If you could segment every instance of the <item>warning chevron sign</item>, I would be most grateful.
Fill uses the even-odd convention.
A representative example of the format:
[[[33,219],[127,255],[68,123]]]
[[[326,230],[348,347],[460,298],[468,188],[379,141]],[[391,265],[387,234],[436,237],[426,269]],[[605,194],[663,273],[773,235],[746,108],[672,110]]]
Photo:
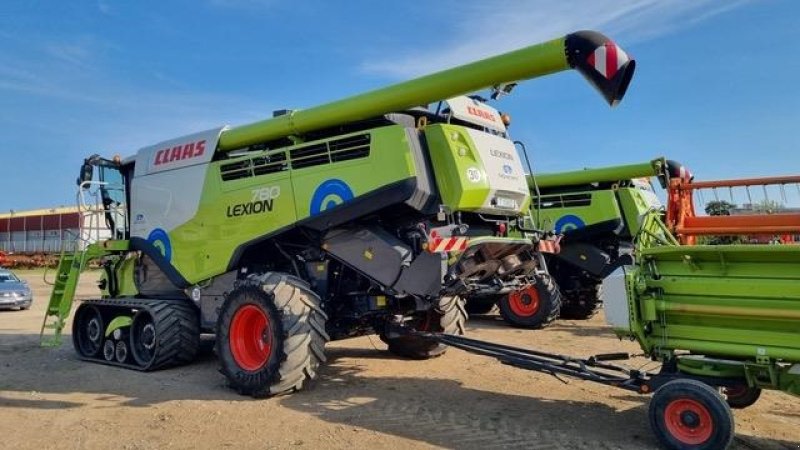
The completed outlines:
[[[432,253],[443,253],[459,251],[464,251],[467,247],[469,238],[461,236],[442,238],[437,231],[433,230],[430,234],[427,247],[427,250]]]
[[[608,41],[603,45],[598,47],[587,57],[587,63],[591,66],[607,79],[612,79],[623,65],[630,60],[629,56],[621,49],[616,46],[612,41]]]

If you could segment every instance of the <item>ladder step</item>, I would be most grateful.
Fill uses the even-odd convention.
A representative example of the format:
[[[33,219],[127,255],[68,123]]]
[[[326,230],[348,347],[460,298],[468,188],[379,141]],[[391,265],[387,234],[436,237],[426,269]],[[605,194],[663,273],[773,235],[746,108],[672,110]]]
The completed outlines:
[[[60,346],[62,332],[66,326],[66,322],[75,294],[76,287],[82,268],[85,254],[81,252],[63,253],[58,267],[45,318],[42,325],[41,344],[45,346]],[[45,336],[45,330],[53,330],[49,336]]]

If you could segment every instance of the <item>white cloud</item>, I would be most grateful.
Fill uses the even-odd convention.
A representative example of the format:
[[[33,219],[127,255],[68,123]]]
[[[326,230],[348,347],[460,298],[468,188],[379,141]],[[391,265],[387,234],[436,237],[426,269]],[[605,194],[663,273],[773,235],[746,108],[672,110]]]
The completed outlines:
[[[103,51],[115,46],[90,37],[60,42],[48,41],[28,46],[24,52],[11,52],[0,50],[0,60],[7,62],[0,67],[0,93],[19,93],[33,98],[25,104],[31,105],[46,104],[49,111],[58,108],[71,110],[75,113],[53,119],[44,119],[47,133],[74,139],[76,129],[91,129],[82,140],[88,145],[107,145],[125,154],[131,153],[141,146],[152,144],[162,140],[229,123],[235,125],[261,119],[269,115],[269,105],[261,105],[253,100],[231,95],[208,92],[192,92],[159,71],[151,71],[149,87],[113,79],[103,69],[96,57]],[[3,116],[3,125],[8,126],[17,121],[16,115]],[[41,126],[38,122],[23,121],[14,125],[35,128]]]
[[[519,0],[514,2],[506,2],[501,6],[494,2],[478,2],[462,6],[446,23],[455,24],[454,29],[441,32],[439,37],[452,36],[433,49],[401,51],[400,56],[365,62],[361,65],[362,71],[402,78],[421,75],[547,40],[581,29],[596,29],[627,43],[648,39],[672,32],[681,27],[692,25],[740,5],[748,0],[722,2],[711,0],[582,0],[556,2],[545,0]]]

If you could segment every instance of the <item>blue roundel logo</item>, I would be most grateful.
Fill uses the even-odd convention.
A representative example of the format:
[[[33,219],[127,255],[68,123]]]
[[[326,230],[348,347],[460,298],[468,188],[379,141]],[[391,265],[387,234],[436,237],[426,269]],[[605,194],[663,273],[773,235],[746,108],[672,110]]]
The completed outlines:
[[[168,235],[166,231],[160,228],[157,228],[152,230],[148,236],[147,241],[151,243],[162,255],[168,262],[171,261],[171,256],[172,252],[170,240]]]
[[[513,170],[512,166],[508,164],[504,164],[502,170],[503,168],[503,172],[507,175],[511,175],[513,171]]]
[[[575,215],[568,214],[563,216],[557,220],[554,227],[557,234],[559,234],[576,229],[585,227],[585,224],[582,219]]]
[[[310,215],[316,215],[324,211],[353,199],[354,194],[350,187],[343,181],[338,179],[330,179],[325,181],[317,187],[312,196],[310,204]]]

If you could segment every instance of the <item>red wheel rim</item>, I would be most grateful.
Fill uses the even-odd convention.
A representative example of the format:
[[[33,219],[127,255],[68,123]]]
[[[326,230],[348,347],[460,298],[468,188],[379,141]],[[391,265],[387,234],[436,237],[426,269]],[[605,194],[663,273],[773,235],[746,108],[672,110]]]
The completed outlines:
[[[684,444],[689,445],[699,445],[709,440],[714,430],[714,425],[709,411],[703,404],[695,400],[686,398],[682,398],[673,401],[667,405],[664,412],[664,416],[666,427],[670,434]]]
[[[272,336],[267,315],[264,310],[254,305],[245,305],[237,310],[231,322],[229,337],[230,348],[235,362],[242,368],[249,371],[256,371],[266,364],[271,353],[272,343]]]
[[[529,317],[535,315],[538,311],[540,307],[540,299],[538,291],[534,286],[529,286],[523,289],[515,291],[509,294],[508,299],[510,308],[515,315],[523,317]]]

